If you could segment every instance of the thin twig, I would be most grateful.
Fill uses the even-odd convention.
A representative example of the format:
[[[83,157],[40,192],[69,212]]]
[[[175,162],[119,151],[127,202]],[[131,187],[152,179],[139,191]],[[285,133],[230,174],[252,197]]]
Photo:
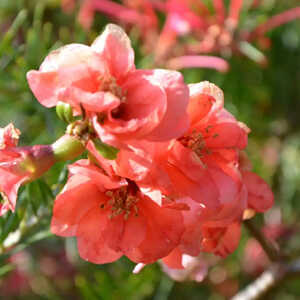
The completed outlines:
[[[272,289],[278,286],[282,282],[287,279],[293,277],[300,276],[300,258],[287,264],[280,262],[273,263],[270,267],[259,276],[255,281],[250,284],[243,290],[234,296],[231,300],[255,300],[262,299],[263,296]]]
[[[270,260],[270,261],[274,262],[279,261],[282,257],[280,254],[279,249],[275,247],[274,243],[273,243],[269,240],[267,238],[255,225],[252,219],[250,219],[243,222],[249,231],[260,244]]]

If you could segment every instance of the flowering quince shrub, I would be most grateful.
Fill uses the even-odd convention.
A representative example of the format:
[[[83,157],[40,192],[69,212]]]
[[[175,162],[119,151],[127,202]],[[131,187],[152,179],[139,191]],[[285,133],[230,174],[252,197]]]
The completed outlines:
[[[92,26],[96,11],[106,15],[121,24],[126,25],[128,29],[139,35],[145,53],[155,55],[154,64],[163,65],[173,69],[194,68],[212,68],[222,72],[228,71],[229,65],[227,58],[233,55],[246,57],[261,65],[267,65],[267,57],[259,49],[265,50],[270,47],[272,41],[264,34],[275,28],[300,17],[300,6],[293,7],[270,17],[266,15],[260,18],[264,21],[257,24],[256,17],[252,13],[256,11],[260,14],[266,14],[263,10],[264,6],[280,7],[280,2],[266,3],[270,1],[220,0],[201,1],[191,0],[123,0],[119,1],[109,0],[61,0],[62,8],[67,14],[74,10],[76,2],[80,6],[78,17],[79,22],[87,31]],[[248,18],[255,27],[250,29],[243,25]],[[161,24],[158,12],[164,15],[164,23]],[[262,12],[257,11],[260,7]],[[216,53],[218,56],[211,55]]]
[[[82,158],[69,165],[67,182],[55,199],[51,227],[52,233],[66,237],[75,235],[80,256],[87,261],[99,264],[112,262],[124,255],[137,264],[136,273],[144,266],[161,259],[166,269],[190,269],[199,282],[207,272],[203,259],[194,258],[205,252],[225,257],[237,248],[240,238],[241,224],[244,218],[269,209],[273,203],[273,194],[268,185],[251,170],[251,164],[244,151],[250,130],[225,109],[223,92],[215,85],[207,81],[186,85],[180,73],[163,69],[147,70],[135,69],[134,54],[129,38],[120,27],[110,24],[91,46],[71,44],[53,51],[46,57],[39,69],[27,72],[28,83],[37,100],[45,107],[56,107],[57,115],[69,123],[65,134],[51,145],[40,145],[29,147],[16,147],[20,132],[11,124],[0,130],[0,188],[3,198],[1,213],[15,209],[18,187],[39,177],[55,163],[76,158],[86,152],[86,158]],[[195,261],[201,261],[202,267],[197,267]]]

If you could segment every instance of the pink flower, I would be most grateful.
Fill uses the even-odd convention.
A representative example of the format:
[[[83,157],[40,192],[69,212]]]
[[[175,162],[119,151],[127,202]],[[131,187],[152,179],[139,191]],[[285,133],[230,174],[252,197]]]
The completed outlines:
[[[190,121],[190,126],[186,133],[175,142],[168,155],[169,169],[168,174],[179,191],[197,201],[213,211],[216,217],[215,209],[236,206],[237,201],[240,205],[240,209],[235,211],[238,215],[244,208],[244,201],[239,201],[242,188],[241,178],[238,168],[238,150],[246,147],[248,130],[246,126],[241,123],[237,122],[233,116],[223,108],[223,93],[219,88],[208,82],[202,82],[198,84],[190,85],[190,100],[188,108],[188,112]]]
[[[162,143],[141,141],[127,144],[128,149],[121,149],[115,161],[107,161],[98,156],[91,145],[87,146],[107,173],[125,177],[138,183],[140,187],[147,188],[152,192],[163,191],[165,198],[160,198],[162,194],[152,196],[158,204],[165,203],[190,208],[182,211],[185,229],[178,247],[181,252],[189,255],[196,256],[205,248],[208,252],[225,255],[235,248],[239,239],[238,233],[235,240],[231,247],[222,245],[228,241],[227,236],[223,237],[233,223],[241,221],[244,210],[247,206],[247,191],[242,181],[242,177],[238,169],[239,151],[245,147],[247,143],[248,128],[234,119],[223,107],[223,93],[219,88],[209,82],[204,82],[190,86],[190,92],[191,96],[188,108],[190,127],[178,140]]]
[[[54,234],[65,236],[77,236],[79,254],[82,258],[95,263],[106,263],[114,261],[125,255],[133,261],[140,263],[151,263],[167,255],[179,244],[181,235],[183,231],[182,216],[179,210],[158,205],[145,195],[133,181],[116,177],[108,177],[102,169],[85,160],[81,160],[69,166],[70,176],[65,187],[55,200],[51,229]]]
[[[233,219],[241,215],[245,207],[245,201],[240,199],[242,191],[241,175],[238,169],[238,151],[246,146],[248,129],[242,124],[236,121],[223,107],[223,92],[214,85],[207,82],[203,82],[195,85],[190,85],[191,96],[188,108],[188,112],[190,120],[190,128],[175,141],[163,143],[157,143],[141,141],[127,143],[128,149],[121,149],[116,160],[109,164],[116,174],[138,182],[145,187],[163,189],[168,195],[177,194],[189,197],[205,206],[216,218],[216,209],[221,209],[223,219],[226,210]],[[231,211],[233,207],[241,207],[235,210],[236,215]],[[105,162],[98,157],[101,164]],[[88,148],[96,155],[95,150]]]
[[[134,63],[134,53],[127,36],[121,28],[112,24],[107,26],[103,33],[94,41],[91,47],[79,44],[71,44],[50,53],[41,66],[39,71],[29,71],[27,76],[30,87],[40,103],[48,107],[55,106],[59,100],[71,104],[77,114],[81,113],[81,106],[86,112],[88,117],[93,119],[94,128],[98,133],[99,137],[105,139],[109,135],[111,140],[134,139],[145,138],[151,140],[166,140],[180,136],[187,126],[187,116],[185,112],[188,101],[188,90],[180,73],[174,71],[158,70],[136,70]],[[170,131],[170,127],[174,128]]]
[[[0,216],[10,210],[14,211],[15,208],[18,190],[21,185],[26,182],[37,178],[51,167],[54,162],[54,159],[51,146],[43,145],[38,145],[30,147],[16,147],[20,133],[20,131],[11,124],[0,130],[0,192],[4,201],[0,205]]]
[[[127,145],[127,149],[121,148],[115,160],[106,160],[96,150],[92,142],[88,143],[87,148],[104,170],[108,174],[111,176],[116,175],[135,181],[140,187],[147,189],[150,191],[157,191],[157,197],[153,198],[158,204],[161,204],[161,192],[168,196],[174,193],[174,188],[169,176],[164,167],[165,163],[165,154],[168,150],[169,142],[160,143],[156,142],[148,142],[144,140],[139,141],[131,141],[131,143]]]

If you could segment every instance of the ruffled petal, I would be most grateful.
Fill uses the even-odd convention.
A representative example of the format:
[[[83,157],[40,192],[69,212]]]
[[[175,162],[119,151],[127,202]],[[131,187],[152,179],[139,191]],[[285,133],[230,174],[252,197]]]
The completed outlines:
[[[180,211],[173,209],[160,207],[152,201],[148,199],[144,199],[140,205],[140,214],[143,214],[147,222],[147,229],[145,239],[137,248],[132,249],[125,254],[134,262],[151,263],[158,259],[168,255],[179,243],[184,229],[182,215]]]
[[[134,52],[131,46],[131,43],[128,37],[121,27],[113,24],[108,24],[104,31],[93,43],[91,47],[97,52],[101,54],[109,66],[110,74],[116,78],[119,78],[124,76],[135,69],[134,60]]]
[[[196,181],[192,180],[177,168],[171,165],[168,165],[167,168],[169,176],[173,182],[174,188],[180,195],[185,196],[191,197],[195,201],[211,209],[218,207],[220,204],[219,196],[219,192],[215,183],[210,176],[209,173],[204,173],[202,178]]]
[[[160,123],[151,133],[147,138],[148,140],[157,141],[161,141],[168,140],[179,137],[185,133],[188,128],[189,122],[188,116],[186,111],[189,101],[189,92],[188,88],[185,84],[182,76],[179,72],[163,70],[158,69],[154,71],[154,76],[157,80],[161,82],[165,90],[167,97],[167,109],[163,118]]]
[[[124,179],[120,179],[115,176],[116,177],[109,177],[105,175],[101,168],[93,164],[88,160],[80,160],[75,163],[71,165],[68,167],[70,174],[75,174],[78,178],[83,177],[88,178],[90,184],[91,183],[92,183],[97,186],[98,190],[103,191],[107,190],[108,189],[114,189],[127,185],[127,181]]]
[[[41,104],[47,107],[55,106],[59,100],[59,94],[61,90],[73,86],[89,92],[96,92],[99,86],[99,79],[106,71],[106,67],[105,63],[97,53],[90,47],[80,44],[71,44],[53,51],[47,56],[40,67],[39,71],[29,71],[27,74],[27,80],[32,91]]]
[[[103,128],[109,132],[124,138],[129,139],[141,138],[150,133],[154,128],[158,126],[164,116],[167,106],[167,97],[163,87],[159,81],[155,77],[153,71],[148,71],[138,70],[127,75],[126,81],[122,84],[122,88],[126,93],[126,102],[119,106],[117,115],[113,114],[109,115],[107,120],[104,121]]]
[[[77,244],[79,253],[82,258],[93,263],[101,264],[113,262],[121,257],[122,253],[113,250],[107,245],[103,239],[102,234],[102,230],[107,223],[107,215],[102,213],[99,207],[91,208],[81,220],[78,227],[77,234]]]
[[[224,228],[203,228],[203,240],[202,244],[203,248],[203,251],[213,253],[218,256],[225,257],[233,252],[238,246],[240,240],[241,228],[240,223],[233,223],[228,226]]]

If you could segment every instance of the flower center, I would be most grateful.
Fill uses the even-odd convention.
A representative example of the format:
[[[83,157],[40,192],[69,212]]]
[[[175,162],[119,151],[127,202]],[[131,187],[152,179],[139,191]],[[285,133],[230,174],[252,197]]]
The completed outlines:
[[[138,190],[137,186],[133,183],[129,181],[128,186],[123,187],[115,190],[110,190],[106,192],[106,196],[110,198],[107,203],[107,204],[111,206],[111,211],[112,211],[109,217],[112,218],[121,214],[125,215],[123,216],[126,221],[131,213],[132,213],[136,216],[138,216],[138,208],[137,204],[139,200],[138,196],[136,195]],[[105,204],[101,204],[101,208],[105,208]]]
[[[99,90],[106,92],[110,92],[120,99],[121,104],[126,102],[126,91],[123,91],[122,89],[117,83],[116,79],[112,76],[104,76],[106,77],[101,77],[100,80]]]
[[[195,153],[196,153],[199,158],[203,157],[205,155],[211,154],[211,151],[207,148],[205,140],[203,134],[194,130],[193,129],[192,133],[185,135],[179,139],[179,142],[185,147],[189,148]]]
[[[124,105],[126,104],[127,96],[127,91],[124,91],[117,83],[116,79],[112,76],[104,76],[106,77],[101,77],[100,80],[99,90],[106,92],[109,92],[118,97],[120,101],[120,105],[111,111],[111,114],[113,118],[121,118],[122,114],[124,110]],[[99,123],[103,123],[106,118],[106,113],[103,113],[99,114]]]

